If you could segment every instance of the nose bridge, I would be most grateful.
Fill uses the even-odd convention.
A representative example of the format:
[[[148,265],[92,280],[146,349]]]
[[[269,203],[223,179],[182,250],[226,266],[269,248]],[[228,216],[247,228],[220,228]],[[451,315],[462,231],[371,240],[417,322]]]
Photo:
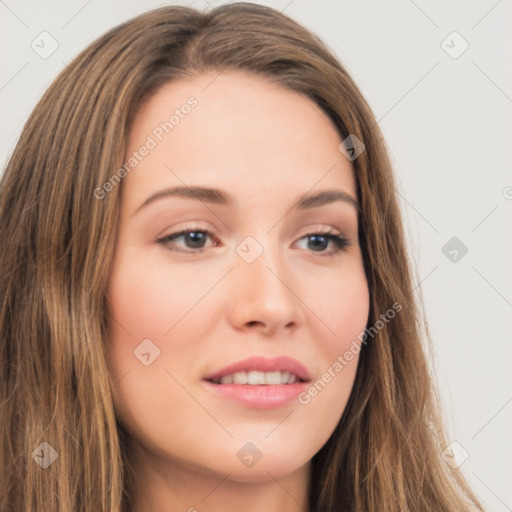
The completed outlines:
[[[259,234],[255,236],[249,235],[237,246],[236,251],[239,257],[236,266],[236,271],[241,280],[245,280],[252,285],[260,285],[260,288],[270,288],[274,292],[279,291],[284,285],[281,281],[278,276],[283,276],[287,274],[285,260],[285,256],[281,249],[271,235],[267,234]]]
[[[273,236],[263,235],[247,236],[236,248],[237,256],[233,276],[234,281],[231,309],[233,315],[232,319],[240,328],[243,324],[256,322],[272,329],[285,326],[300,320],[300,301],[293,292],[293,287],[286,263],[286,256]]]

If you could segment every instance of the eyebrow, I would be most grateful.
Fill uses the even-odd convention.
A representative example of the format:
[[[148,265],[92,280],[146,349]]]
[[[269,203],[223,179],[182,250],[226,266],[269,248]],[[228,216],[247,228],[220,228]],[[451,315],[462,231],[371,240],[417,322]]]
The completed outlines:
[[[233,205],[233,200],[231,196],[225,192],[217,189],[197,186],[190,186],[186,187],[179,186],[161,190],[150,196],[135,210],[135,214],[150,204],[158,200],[171,197],[177,197],[198,200],[203,202],[225,206],[229,206]],[[314,193],[307,193],[298,197],[292,208],[296,208],[300,210],[305,210],[314,208],[340,201],[350,204],[360,213],[360,206],[358,201],[345,191],[332,189],[334,190],[325,190]]]

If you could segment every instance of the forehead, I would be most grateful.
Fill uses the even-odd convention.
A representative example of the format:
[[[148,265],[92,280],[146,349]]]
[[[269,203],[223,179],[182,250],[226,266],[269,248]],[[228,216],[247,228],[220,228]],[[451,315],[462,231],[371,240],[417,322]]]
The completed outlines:
[[[250,73],[234,71],[220,73],[207,73],[165,84],[142,104],[135,118],[130,135],[126,160],[144,146],[152,146],[144,157],[138,161],[123,183],[132,199],[141,203],[145,196],[159,188],[180,185],[199,185],[235,191],[252,200],[268,195],[278,199],[285,195],[296,196],[314,188],[338,187],[355,196],[355,179],[351,164],[338,148],[342,140],[331,120],[314,102],[305,96]]]

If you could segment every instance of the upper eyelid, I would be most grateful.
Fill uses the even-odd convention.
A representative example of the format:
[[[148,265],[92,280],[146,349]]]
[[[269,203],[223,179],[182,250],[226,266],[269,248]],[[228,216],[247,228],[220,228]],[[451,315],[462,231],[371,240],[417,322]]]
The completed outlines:
[[[316,235],[329,235],[341,239],[344,243],[346,247],[353,245],[351,238],[342,231],[332,227],[324,227],[320,228],[310,228],[295,240],[299,241],[306,237]],[[190,232],[202,232],[212,239],[214,243],[211,247],[216,245],[219,240],[215,232],[207,228],[194,226],[190,227],[185,226],[183,228],[163,236],[157,238],[157,243],[162,243],[172,237],[180,238]],[[196,250],[189,249],[190,252],[199,252],[208,248],[204,247]]]
[[[183,235],[189,232],[203,232],[214,238],[218,237],[217,236],[215,231],[208,228],[195,226],[191,227],[184,226],[183,228],[177,230],[162,236],[157,237],[158,240],[164,239],[172,236],[176,236]],[[302,238],[309,235],[318,234],[330,234],[344,237],[348,239],[349,238],[343,231],[336,228],[330,227],[323,227],[319,228],[310,228],[304,233],[299,237]]]

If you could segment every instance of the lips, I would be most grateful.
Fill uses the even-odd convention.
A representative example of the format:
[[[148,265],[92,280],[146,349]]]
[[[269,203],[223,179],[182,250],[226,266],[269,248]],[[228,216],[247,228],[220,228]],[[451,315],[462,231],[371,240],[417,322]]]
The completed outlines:
[[[311,376],[306,367],[297,360],[284,356],[271,359],[261,357],[252,357],[225,367],[206,376],[203,380],[203,386],[207,392],[228,403],[234,403],[244,407],[269,410],[284,407],[296,401],[298,395],[308,387],[311,380]]]
[[[216,384],[266,384],[275,385],[278,383],[277,378],[277,372],[281,372],[281,377],[287,377],[278,384],[298,382],[309,382],[311,379],[309,372],[303,364],[292,358],[285,356],[270,359],[258,356],[249,358],[229,365],[206,376],[203,379]],[[266,377],[268,381],[264,382],[261,379]]]

